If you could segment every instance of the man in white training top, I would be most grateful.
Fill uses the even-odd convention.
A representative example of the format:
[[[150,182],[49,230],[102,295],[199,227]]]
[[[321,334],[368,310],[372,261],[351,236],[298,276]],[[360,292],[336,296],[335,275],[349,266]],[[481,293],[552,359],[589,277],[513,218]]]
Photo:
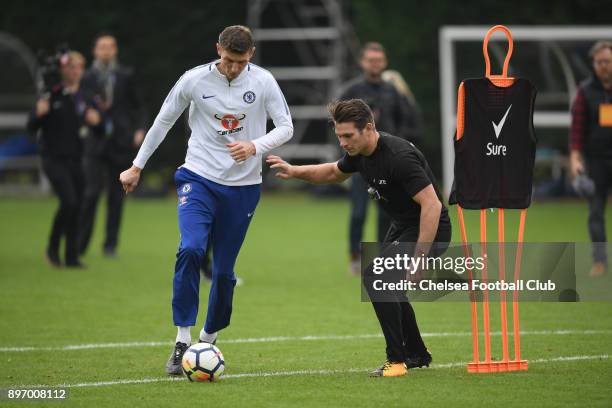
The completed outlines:
[[[121,173],[120,178],[126,193],[133,191],[147,161],[187,106],[189,106],[189,125],[192,130],[184,164],[176,171],[175,180],[178,196],[178,220],[181,237],[175,267],[172,304],[174,325],[178,327],[175,348],[166,365],[167,374],[180,375],[182,356],[191,343],[190,327],[196,324],[199,300],[200,263],[207,246],[207,240],[211,238],[213,254],[213,275],[205,324],[199,335],[200,342],[215,343],[219,331],[229,325],[232,309],[233,292],[236,280],[233,268],[260,196],[261,183],[262,155],[288,141],[294,132],[291,117],[283,94],[274,78],[268,71],[249,62],[255,50],[251,31],[245,26],[231,26],[223,29],[216,46],[220,59],[187,71],[178,81],[167,96],[130,169]],[[275,127],[266,133],[266,114],[270,115]]]

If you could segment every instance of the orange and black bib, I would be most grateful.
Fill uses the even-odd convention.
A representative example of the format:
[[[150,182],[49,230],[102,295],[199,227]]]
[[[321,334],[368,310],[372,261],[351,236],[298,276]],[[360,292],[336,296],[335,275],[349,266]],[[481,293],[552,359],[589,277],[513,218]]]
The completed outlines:
[[[529,207],[531,200],[534,162],[535,158],[536,139],[533,123],[533,115],[536,90],[529,80],[518,78],[508,87],[497,86],[487,78],[464,80],[464,126],[462,138],[454,141],[455,158],[454,171],[454,181],[449,203],[458,204],[465,209],[503,208],[519,209]]]

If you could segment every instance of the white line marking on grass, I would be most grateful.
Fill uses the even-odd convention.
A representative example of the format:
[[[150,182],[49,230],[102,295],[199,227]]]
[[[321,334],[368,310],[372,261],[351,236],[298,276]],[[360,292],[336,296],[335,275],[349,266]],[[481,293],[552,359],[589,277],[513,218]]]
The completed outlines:
[[[572,356],[560,357],[545,359],[538,359],[530,360],[530,362],[536,363],[559,362],[571,361],[592,360],[600,359],[602,360],[611,358],[606,354],[604,355],[586,355]]]
[[[247,373],[229,374],[222,377],[224,379],[251,378],[256,377],[284,377],[306,375],[325,375],[355,373],[365,373],[372,369],[360,368],[348,368],[350,369],[328,370],[330,369],[312,370],[278,371],[274,372],[261,372]],[[70,388],[96,387],[118,385],[142,384],[162,382],[185,381],[187,380],[181,377],[160,377],[156,378],[130,379],[121,380],[55,385],[17,385],[7,387],[9,388],[45,388],[49,387]],[[611,357],[607,354],[602,355],[590,355],[564,356],[545,359],[538,359],[528,360],[529,364],[537,364],[563,362],[571,362],[591,360],[607,360]],[[452,363],[435,364],[428,369],[442,369],[466,366],[467,362],[450,362]]]
[[[120,349],[124,348],[172,346],[175,343],[168,341],[163,342],[130,342],[108,343],[99,343],[44,347],[0,347],[0,352],[55,351],[67,351],[97,349]],[[333,335],[311,336],[284,336],[252,338],[224,339],[220,339],[220,343],[225,344],[258,343],[271,342],[306,341],[343,340],[353,340],[377,338],[382,338],[382,334],[362,334],[360,335]],[[521,336],[536,335],[608,335],[612,334],[612,330],[536,330],[521,332]],[[471,336],[471,332],[433,332],[429,333],[421,333],[422,337],[466,337]],[[491,336],[500,336],[502,332],[491,332]]]

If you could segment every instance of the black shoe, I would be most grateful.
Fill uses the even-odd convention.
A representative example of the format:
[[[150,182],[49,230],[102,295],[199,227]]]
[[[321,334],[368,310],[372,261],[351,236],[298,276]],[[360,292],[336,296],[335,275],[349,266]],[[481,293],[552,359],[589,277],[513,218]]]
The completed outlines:
[[[117,257],[117,253],[115,248],[107,247],[103,249],[104,256],[108,258],[115,258]]]
[[[425,351],[425,354],[419,355],[413,355],[407,358],[406,359],[406,364],[409,369],[414,368],[420,368],[424,366],[429,367],[432,361],[432,355],[427,351]]]
[[[86,269],[87,267],[86,265],[77,260],[78,261],[66,261],[65,266],[67,268],[82,269]]]
[[[60,259],[58,254],[52,251],[48,250],[47,250],[45,254],[47,262],[51,267],[58,268],[62,266]]]
[[[182,367],[182,359],[184,354],[189,347],[186,343],[177,342],[175,346],[174,350],[171,355],[167,362],[166,366],[166,370],[167,374],[172,375],[182,375],[183,372]]]

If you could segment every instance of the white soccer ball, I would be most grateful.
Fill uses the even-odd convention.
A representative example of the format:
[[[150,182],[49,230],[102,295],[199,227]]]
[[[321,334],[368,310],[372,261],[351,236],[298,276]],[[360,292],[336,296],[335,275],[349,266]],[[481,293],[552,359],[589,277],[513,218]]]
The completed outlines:
[[[185,353],[182,360],[182,367],[184,373],[190,381],[200,382],[207,381],[215,381],[223,374],[225,366],[224,358],[220,350],[214,345],[207,343],[198,343],[191,346]]]

